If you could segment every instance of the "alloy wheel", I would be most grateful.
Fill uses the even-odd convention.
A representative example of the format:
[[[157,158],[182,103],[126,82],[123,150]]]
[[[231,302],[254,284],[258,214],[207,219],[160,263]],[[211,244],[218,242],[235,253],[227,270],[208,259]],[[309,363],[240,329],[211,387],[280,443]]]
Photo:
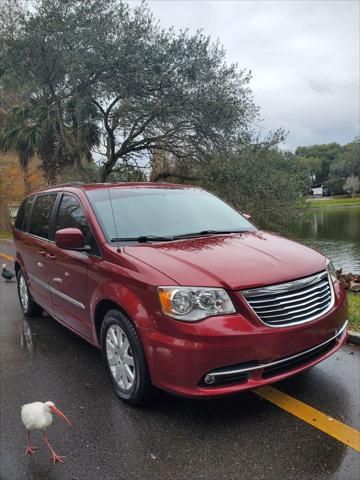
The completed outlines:
[[[107,358],[112,375],[117,384],[123,389],[127,391],[131,389],[135,381],[136,372],[134,359],[131,347],[128,339],[125,333],[119,325],[111,325],[108,330],[106,336],[106,352]]]
[[[27,311],[29,307],[29,295],[28,290],[24,276],[21,273],[19,280],[19,295],[22,307],[24,312],[28,312]]]

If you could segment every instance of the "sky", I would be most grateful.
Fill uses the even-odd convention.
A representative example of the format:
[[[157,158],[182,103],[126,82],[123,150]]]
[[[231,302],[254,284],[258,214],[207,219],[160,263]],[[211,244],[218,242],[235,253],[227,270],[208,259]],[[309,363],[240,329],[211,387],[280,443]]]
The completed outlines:
[[[204,34],[220,40],[227,52],[227,61],[252,71],[253,77],[250,86],[254,94],[255,102],[261,109],[261,128],[264,133],[281,127],[290,132],[283,147],[293,150],[298,146],[332,142],[347,143],[360,133],[360,86],[359,82],[360,60],[360,1],[334,0],[327,1],[317,0],[308,1],[268,0],[148,0],[149,7],[162,26],[173,26],[177,29],[188,29],[190,33],[202,28]],[[130,0],[134,5],[138,0]]]

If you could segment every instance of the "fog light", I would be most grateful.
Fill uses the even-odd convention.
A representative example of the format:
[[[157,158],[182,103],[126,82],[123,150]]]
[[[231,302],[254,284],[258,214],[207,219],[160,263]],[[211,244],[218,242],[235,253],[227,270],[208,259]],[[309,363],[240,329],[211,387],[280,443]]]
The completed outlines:
[[[205,383],[209,385],[210,384],[216,383],[215,382],[215,377],[212,375],[206,375],[204,379]]]

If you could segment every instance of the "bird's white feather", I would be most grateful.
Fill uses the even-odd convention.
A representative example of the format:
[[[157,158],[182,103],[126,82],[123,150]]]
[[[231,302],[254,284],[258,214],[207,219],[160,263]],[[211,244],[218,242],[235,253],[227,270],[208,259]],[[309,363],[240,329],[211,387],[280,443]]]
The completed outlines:
[[[21,409],[21,419],[27,430],[44,430],[48,428],[53,422],[53,416],[48,405],[44,403],[40,402],[35,402],[23,405]]]

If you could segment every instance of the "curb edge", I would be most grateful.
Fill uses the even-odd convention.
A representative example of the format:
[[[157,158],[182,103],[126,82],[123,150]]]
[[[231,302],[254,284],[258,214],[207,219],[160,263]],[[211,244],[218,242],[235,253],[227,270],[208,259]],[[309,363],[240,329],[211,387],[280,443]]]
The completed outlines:
[[[349,330],[348,333],[348,337],[347,342],[355,344],[360,345],[360,333],[353,331]]]

